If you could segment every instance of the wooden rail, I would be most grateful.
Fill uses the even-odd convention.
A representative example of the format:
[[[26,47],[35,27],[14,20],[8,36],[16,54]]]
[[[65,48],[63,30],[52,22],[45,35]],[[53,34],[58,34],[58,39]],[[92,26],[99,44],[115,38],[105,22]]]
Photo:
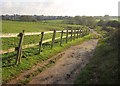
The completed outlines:
[[[81,29],[74,30],[72,29],[70,30],[69,30],[55,31],[57,30],[45,32],[31,33],[24,33],[24,29],[23,32],[19,33],[20,34],[15,34],[10,36],[9,34],[5,36],[6,35],[2,35],[2,38],[7,37],[20,37],[20,38],[19,42],[18,47],[13,48],[6,50],[2,50],[1,49],[0,54],[3,54],[17,51],[16,59],[15,64],[19,64],[21,61],[22,54],[22,50],[28,48],[33,47],[39,45],[38,47],[39,49],[39,54],[40,54],[42,46],[42,44],[46,43],[51,41],[51,50],[54,46],[54,44],[55,40],[60,39],[60,46],[62,46],[62,42],[63,38],[66,38],[66,44],[68,41],[68,36],[72,42],[73,38],[73,32],[74,34],[74,39],[77,38],[82,37],[80,36],[81,34],[84,35],[88,32],[84,30],[83,32]],[[24,45],[22,45],[24,38],[24,36],[31,35],[40,35],[41,33],[41,37],[39,43]],[[53,35],[52,39],[45,40],[43,41],[44,34],[48,34],[49,33],[53,33]],[[61,36],[56,38],[56,32],[61,33]],[[67,36],[63,36],[64,32],[66,35]]]
[[[0,35],[2,38],[11,37],[18,37],[19,33],[14,33],[16,34],[4,34]],[[61,34],[66,33],[66,44],[68,41],[68,37],[71,37],[72,35],[71,30],[63,30],[63,33]],[[0,50],[0,54],[10,53],[15,51],[15,48],[9,48],[11,49],[4,50]],[[37,45],[39,45],[39,43],[36,43],[32,44],[24,45],[23,44],[22,49],[33,47]],[[24,36],[31,35],[39,35],[42,33],[40,32],[34,32],[36,33],[33,32],[31,33],[24,33]],[[52,39],[47,39],[49,40],[45,40],[41,43],[46,43],[52,41]],[[44,34],[53,33],[53,31],[46,31],[48,32],[44,32]],[[55,38],[55,40],[58,39],[60,39],[60,37],[56,37],[58,38]],[[73,31],[75,32],[74,36],[75,38],[76,30]],[[71,35],[68,36],[68,33],[71,33],[71,34]],[[59,33],[62,31],[55,31]],[[82,33],[82,30],[80,30],[81,32],[79,33]],[[61,46],[62,42],[62,40],[60,44]],[[65,38],[65,36],[62,37]],[[61,37],[61,39],[62,39],[62,38]]]
[[[15,51],[15,48],[11,48],[7,50],[0,50],[0,54],[10,53]],[[33,44],[23,45],[22,48],[23,49],[29,48],[39,45],[39,43],[35,43]],[[42,44],[52,41],[52,37],[51,39],[44,40],[42,43]],[[56,37],[58,38],[55,38],[55,40],[60,39],[60,37]],[[63,36],[63,38],[66,38],[66,36]],[[70,36],[71,35],[67,36],[70,37]]]
[[[18,33],[3,33],[5,34],[0,34],[0,37],[3,38],[16,37],[20,34]],[[42,33],[40,32],[29,32],[27,33],[28,32],[24,33],[25,36],[34,35],[40,35]],[[47,31],[45,32],[44,33],[44,34],[53,33],[53,31]],[[58,32],[62,32],[60,31],[55,31]],[[66,32],[66,30],[63,31]],[[70,33],[70,30],[69,31]]]

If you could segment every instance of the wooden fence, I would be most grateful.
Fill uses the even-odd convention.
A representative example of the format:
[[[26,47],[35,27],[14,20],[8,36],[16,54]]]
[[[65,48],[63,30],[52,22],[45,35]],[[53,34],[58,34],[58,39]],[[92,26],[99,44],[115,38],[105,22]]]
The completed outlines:
[[[50,42],[51,40],[51,50],[54,46],[55,39],[56,40],[60,39],[60,46],[62,46],[63,40],[64,37],[66,41],[66,44],[68,42],[68,38],[70,38],[71,41],[76,39],[77,38],[78,38],[85,35],[85,34],[89,32],[89,30],[77,29],[73,29],[75,30],[71,29],[71,30],[66,29],[68,30],[56,31],[57,30],[47,32],[43,32],[33,33],[35,34],[32,33],[31,35],[36,35],[41,34],[41,37],[39,43],[26,45],[22,45],[22,44],[24,40],[24,36],[29,35],[31,34],[29,33],[25,33],[23,29],[23,32],[19,33],[17,36],[18,37],[20,37],[18,47],[12,48],[5,51],[1,51],[0,54],[10,53],[11,52],[15,52],[16,51],[17,52],[16,57],[16,59],[15,64],[19,64],[21,62],[22,52],[23,49],[33,47],[37,45],[39,45],[38,50],[39,48],[39,55],[41,52],[42,44],[47,43],[45,42]],[[44,34],[48,34],[46,33],[53,33],[52,39],[50,39],[43,41]],[[56,38],[56,34],[57,32],[62,34],[61,35],[61,36]],[[66,34],[66,36],[63,36],[63,34]],[[16,35],[15,33],[14,37],[16,37]],[[13,35],[11,36],[12,38],[13,36]],[[6,37],[8,37],[7,35]]]

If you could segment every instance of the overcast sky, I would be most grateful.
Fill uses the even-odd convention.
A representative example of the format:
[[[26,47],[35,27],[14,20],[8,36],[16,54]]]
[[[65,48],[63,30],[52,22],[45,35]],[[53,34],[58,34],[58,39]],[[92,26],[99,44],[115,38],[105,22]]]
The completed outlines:
[[[0,7],[2,11],[2,13],[0,13],[1,14],[26,14],[35,15],[33,14],[40,15],[51,15],[64,16],[68,15],[66,16],[74,16],[78,15],[83,16],[83,15],[90,16],[103,16],[107,14],[113,16],[118,16],[118,1],[120,0],[0,0]]]

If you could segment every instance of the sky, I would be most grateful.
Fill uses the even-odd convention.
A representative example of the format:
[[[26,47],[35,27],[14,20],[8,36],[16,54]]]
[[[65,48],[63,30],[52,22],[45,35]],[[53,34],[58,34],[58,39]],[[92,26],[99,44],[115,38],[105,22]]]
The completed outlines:
[[[1,8],[0,14],[13,14],[30,15],[48,15],[65,16],[84,16],[82,15],[89,16],[103,16],[107,14],[111,16],[118,16],[118,4],[119,0],[0,0],[0,10]]]

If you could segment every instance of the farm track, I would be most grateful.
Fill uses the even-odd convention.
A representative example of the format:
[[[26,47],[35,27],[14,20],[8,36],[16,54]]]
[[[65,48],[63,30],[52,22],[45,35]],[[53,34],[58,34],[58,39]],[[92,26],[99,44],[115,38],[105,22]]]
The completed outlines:
[[[90,40],[85,42],[81,44],[76,46],[72,46],[68,49],[65,51],[64,52],[64,53],[60,59],[58,60],[57,61],[54,66],[51,67],[40,73],[29,82],[29,84],[74,84],[74,80],[76,79],[77,75],[79,75],[80,70],[88,63],[94,52],[94,50],[97,45],[98,39],[92,39]]]
[[[54,66],[53,66],[38,74],[37,76],[33,77],[33,79],[28,83],[31,84],[66,84],[70,83],[68,84],[73,84],[74,80],[75,80],[77,75],[79,74],[81,68],[82,69],[89,61],[89,60],[92,56],[94,52],[94,50],[97,44],[98,40],[99,39],[92,39],[90,40],[85,42],[79,45],[73,46],[72,46],[68,49],[54,56],[46,61],[45,61],[41,63],[39,63],[31,68],[31,69],[24,72],[20,74],[17,78],[13,79],[9,82],[6,84],[15,84],[20,82],[18,81],[24,80],[26,76],[36,71],[37,69],[42,67],[47,64],[52,60],[59,58],[55,63]]]

